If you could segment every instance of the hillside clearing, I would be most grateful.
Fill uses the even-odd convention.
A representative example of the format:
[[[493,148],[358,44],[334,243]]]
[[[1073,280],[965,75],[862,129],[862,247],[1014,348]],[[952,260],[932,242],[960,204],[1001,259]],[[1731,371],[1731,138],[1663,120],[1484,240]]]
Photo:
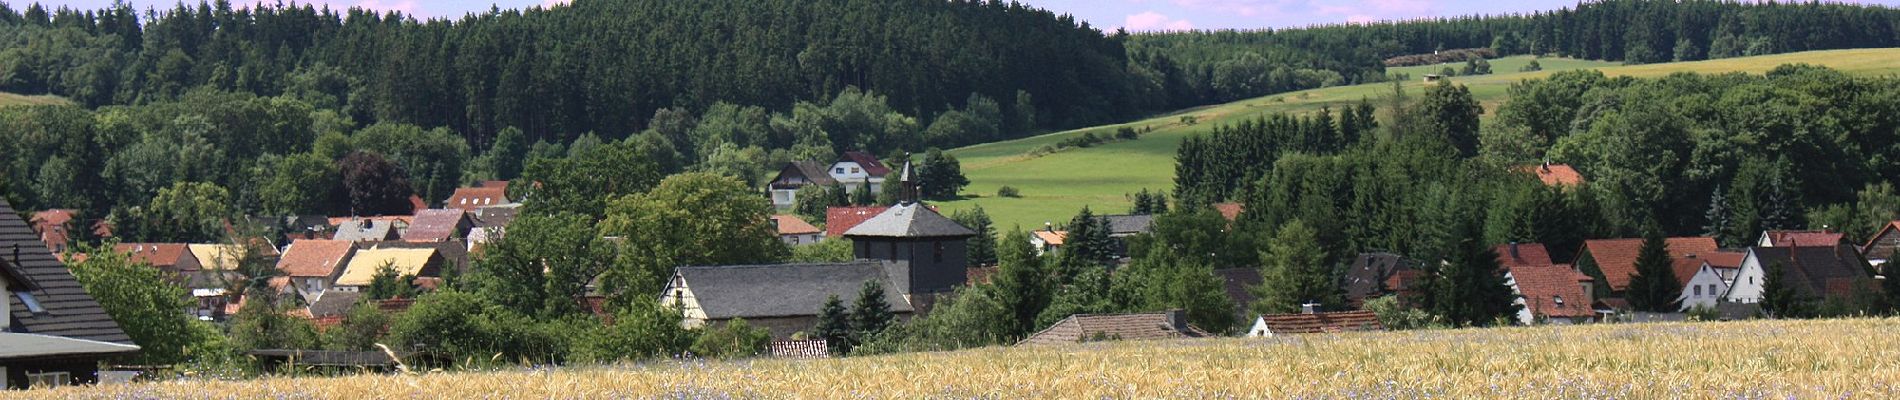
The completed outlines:
[[[1027,229],[1040,227],[1046,222],[1063,223],[1086,205],[1099,213],[1125,213],[1133,202],[1126,196],[1144,188],[1170,190],[1173,185],[1174,152],[1180,141],[1189,135],[1208,132],[1216,125],[1273,113],[1306,113],[1328,106],[1336,108],[1390,93],[1390,82],[1283,93],[1214,106],[1199,107],[1128,123],[1079,129],[1022,139],[964,147],[950,151],[962,161],[964,172],[972,183],[963,192],[973,198],[939,203],[948,212],[981,205],[1003,230],[1017,225]],[[1508,57],[1491,62],[1497,74],[1451,78],[1451,82],[1466,85],[1487,109],[1494,110],[1508,97],[1508,86],[1520,80],[1541,78],[1562,70],[1597,69],[1610,76],[1658,77],[1681,72],[1712,73],[1742,72],[1761,73],[1783,64],[1806,63],[1827,66],[1855,74],[1874,75],[1900,73],[1900,49],[1858,49],[1808,52],[1694,62],[1625,66],[1599,62],[1550,58],[1539,59],[1545,70],[1536,72],[1516,72],[1518,66],[1528,62],[1529,56]],[[1031,150],[1090,132],[1099,136],[1111,134],[1120,126],[1154,130],[1139,139],[1033,157],[1027,155]],[[1021,198],[995,198],[996,189],[1008,185],[1021,191]],[[1403,84],[1414,95],[1423,87],[1418,78]],[[1184,115],[1196,118],[1194,125],[1183,122]],[[1442,66],[1406,67],[1425,71]]]
[[[0,107],[28,105],[64,105],[71,104],[71,102],[62,97],[50,95],[24,95],[4,92],[0,92]]]
[[[1879,337],[1900,327],[1897,319],[1830,320],[1553,326],[1297,336],[1268,339],[1234,338],[1167,342],[1112,342],[1050,347],[1019,347],[822,360],[765,359],[731,362],[663,362],[654,364],[554,369],[539,367],[494,372],[430,373],[417,376],[382,375],[324,378],[272,378],[238,381],[182,381],[5,393],[4,397],[129,398],[429,398],[490,397],[533,398],[1414,398],[1885,398],[1900,395],[1900,388],[1878,378],[1900,372],[1900,348],[1862,345],[1856,338]]]

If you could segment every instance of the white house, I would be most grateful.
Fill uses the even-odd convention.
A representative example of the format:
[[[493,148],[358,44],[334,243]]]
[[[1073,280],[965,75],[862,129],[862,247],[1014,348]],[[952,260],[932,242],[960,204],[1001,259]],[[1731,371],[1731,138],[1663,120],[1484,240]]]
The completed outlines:
[[[1728,301],[1739,303],[1757,303],[1762,301],[1769,267],[1776,264],[1782,265],[1785,271],[1772,279],[1786,279],[1789,287],[1815,298],[1843,298],[1867,290],[1878,290],[1869,287],[1874,280],[1867,274],[1870,267],[1853,246],[1838,243],[1829,246],[1771,247],[1754,247],[1749,249],[1723,298]]]
[[[1038,256],[1054,253],[1059,251],[1061,247],[1065,244],[1067,233],[1066,231],[1045,230],[1031,231],[1030,243],[1037,252]]]
[[[1687,310],[1697,307],[1713,308],[1728,289],[1729,285],[1722,272],[1708,262],[1704,262],[1694,275],[1686,279],[1686,283],[1679,300],[1682,310]]]
[[[832,164],[828,173],[832,179],[846,185],[847,190],[855,192],[861,184],[868,184],[870,190],[875,193],[881,191],[885,176],[892,171],[875,157],[867,153],[857,151],[845,152],[840,160]]]

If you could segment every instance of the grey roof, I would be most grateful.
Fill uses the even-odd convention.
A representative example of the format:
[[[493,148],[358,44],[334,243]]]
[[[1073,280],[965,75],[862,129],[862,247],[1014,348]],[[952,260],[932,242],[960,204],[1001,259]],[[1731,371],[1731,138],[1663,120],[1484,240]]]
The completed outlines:
[[[880,261],[843,263],[679,267],[675,272],[689,289],[708,319],[749,318],[816,315],[829,296],[836,295],[849,306],[866,280],[877,280],[885,289],[885,300],[893,312],[903,313],[913,311],[911,305],[895,290]]]
[[[472,215],[474,226],[478,228],[499,227],[504,227],[510,224],[516,217],[521,207],[521,203],[510,203],[505,205],[487,206],[478,208]]]
[[[357,219],[339,224],[333,237],[334,240],[357,241],[369,241],[392,240],[401,237],[395,227],[396,222],[387,220],[367,219]]]
[[[1107,221],[1110,228],[1111,235],[1131,235],[1151,232],[1154,219],[1152,215],[1109,215],[1101,217]]]
[[[1772,247],[1752,247],[1764,270],[1777,262],[1785,266],[1783,279],[1788,279],[1795,287],[1809,295],[1827,297],[1845,297],[1853,294],[1854,284],[1870,281],[1867,264],[1851,245],[1840,243],[1832,246]]]
[[[317,300],[309,305],[308,309],[313,317],[320,317],[342,315],[347,314],[362,297],[362,293],[331,290],[320,295]]]
[[[933,237],[965,237],[976,236],[976,232],[918,203],[910,203],[894,206],[845,232],[845,236],[876,237],[910,237],[914,238]]]
[[[45,313],[36,314],[27,309],[17,296],[8,296],[5,300],[14,325],[23,328],[15,333],[31,333],[124,344],[132,344],[131,340],[90,295],[83,288],[71,274],[5,200],[0,199],[0,257],[13,266],[38,289],[29,292],[46,309]]]
[[[773,183],[785,178],[788,173],[796,174],[813,184],[825,186],[834,185],[838,183],[828,172],[829,165],[813,161],[794,161],[787,164],[773,180]]]

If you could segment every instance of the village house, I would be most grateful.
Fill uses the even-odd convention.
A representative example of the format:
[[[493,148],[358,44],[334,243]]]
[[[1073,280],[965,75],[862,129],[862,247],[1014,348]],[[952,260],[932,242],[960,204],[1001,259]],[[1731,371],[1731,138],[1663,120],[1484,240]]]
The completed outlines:
[[[1257,298],[1251,289],[1262,284],[1263,278],[1258,268],[1245,267],[1214,269],[1213,274],[1223,280],[1223,291],[1234,306],[1235,321],[1242,321],[1251,313],[1248,308]]]
[[[1153,340],[1209,337],[1213,335],[1189,324],[1185,310],[1175,309],[1163,312],[1118,314],[1080,314],[1072,315],[1019,341],[1016,345],[1047,345],[1116,340]]]
[[[369,286],[380,269],[386,266],[393,269],[398,276],[419,277],[438,277],[444,263],[442,257],[433,249],[370,248],[357,250],[350,258],[345,269],[341,272],[332,289],[337,291],[358,292]]]
[[[197,259],[189,250],[187,244],[179,243],[120,243],[115,245],[114,250],[128,255],[128,262],[147,264],[164,272],[169,276],[175,276],[180,284],[188,276],[195,274],[201,269]]]
[[[1539,323],[1564,324],[1587,322],[1597,319],[1599,314],[1608,310],[1596,310],[1593,292],[1595,282],[1593,278],[1574,269],[1571,265],[1554,263],[1545,245],[1538,243],[1509,243],[1495,246],[1494,251],[1498,254],[1500,265],[1505,269],[1507,283],[1512,289],[1515,296],[1514,303],[1521,307],[1516,316],[1517,323],[1528,325]]]
[[[791,208],[796,202],[796,192],[805,187],[814,185],[824,187],[838,184],[838,181],[831,176],[826,165],[812,161],[794,161],[787,164],[768,184],[768,189],[772,203],[776,208]]]
[[[1764,298],[1767,273],[1776,264],[1782,265],[1783,274],[1778,277],[1804,296],[1825,300],[1846,300],[1865,292],[1877,293],[1877,285],[1868,272],[1871,268],[1853,247],[1844,243],[1830,246],[1767,247],[1753,247],[1748,249],[1735,279],[1723,297],[1728,302],[1747,304],[1760,303]]]
[[[1755,246],[1766,247],[1826,246],[1830,246],[1844,241],[1844,235],[1839,232],[1830,232],[1826,230],[1770,230],[1763,233],[1756,242]]]
[[[796,216],[788,214],[780,214],[769,217],[775,226],[779,238],[786,243],[794,246],[819,243],[824,238],[823,231]]]
[[[1038,256],[1053,254],[1057,254],[1064,245],[1066,241],[1067,231],[1059,231],[1051,229],[1032,231],[1029,240],[1031,245],[1036,251]]]
[[[356,242],[333,240],[298,240],[290,244],[276,266],[288,280],[288,286],[307,302],[312,302],[329,290],[340,275],[356,249]]]
[[[1385,252],[1373,252],[1359,254],[1348,268],[1346,275],[1342,278],[1347,300],[1355,307],[1362,306],[1366,300],[1388,295],[1400,294],[1420,276],[1417,262],[1396,254]]]
[[[1679,302],[1683,311],[1697,308],[1715,308],[1724,294],[1728,291],[1732,281],[1739,273],[1740,266],[1747,253],[1732,251],[1718,251],[1699,255],[1691,270],[1681,269],[1682,264],[1677,264],[1678,269],[1674,272],[1678,279],[1684,280],[1684,285]]]
[[[1589,276],[1596,282],[1594,286],[1594,297],[1615,309],[1629,309],[1628,304],[1622,297],[1636,271],[1635,265],[1644,239],[1637,238],[1587,240],[1579,251],[1573,268]],[[1699,255],[1718,251],[1718,245],[1712,237],[1678,237],[1665,239],[1665,248],[1672,261],[1672,266],[1688,263],[1700,263],[1693,259]],[[1677,277],[1679,284],[1686,277]]]
[[[474,227],[474,223],[465,211],[458,209],[430,209],[420,211],[414,216],[407,230],[402,232],[402,240],[412,242],[462,242]]]
[[[1251,337],[1274,337],[1282,335],[1320,333],[1371,332],[1386,330],[1375,313],[1368,311],[1319,312],[1313,304],[1304,306],[1302,313],[1261,315],[1257,317],[1246,336]]]
[[[868,153],[857,151],[849,151],[842,154],[840,160],[832,164],[828,174],[837,182],[845,184],[848,190],[854,193],[858,190],[857,186],[867,186],[872,193],[881,193],[885,178],[892,170],[878,159]]]
[[[0,300],[0,363],[0,388],[46,387],[97,383],[101,360],[136,353],[139,349],[122,329],[80,285],[66,267],[51,252],[41,239],[4,199],[0,199]]]
[[[1109,229],[1109,236],[1114,239],[1115,245],[1114,253],[1119,257],[1128,257],[1129,239],[1135,236],[1152,232],[1154,220],[1154,215],[1136,215],[1108,215],[1100,217],[1105,221]]]
[[[331,239],[359,242],[366,241],[388,241],[401,240],[403,233],[407,230],[412,218],[408,216],[393,217],[342,218],[334,223],[337,228]]]
[[[1885,224],[1859,249],[1866,259],[1875,267],[1883,267],[1888,260],[1895,252],[1896,248],[1900,248],[1900,219]],[[1885,274],[1883,268],[1881,273]]]
[[[1237,220],[1245,208],[1243,204],[1230,202],[1228,203],[1217,203],[1212,206],[1225,219],[1231,223]]]
[[[457,188],[443,203],[443,208],[454,209],[469,212],[473,212],[480,208],[485,207],[510,204],[510,200],[506,194],[506,184],[501,184],[496,187],[467,187]]]

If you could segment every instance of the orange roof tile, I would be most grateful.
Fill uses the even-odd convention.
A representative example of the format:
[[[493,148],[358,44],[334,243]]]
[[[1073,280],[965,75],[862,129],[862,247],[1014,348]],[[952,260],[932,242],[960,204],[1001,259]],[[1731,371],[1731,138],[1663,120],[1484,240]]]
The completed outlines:
[[[1566,164],[1544,164],[1540,165],[1526,165],[1517,167],[1516,170],[1537,176],[1545,184],[1551,186],[1576,186],[1584,183],[1584,179],[1578,171]]]
[[[1764,234],[1772,247],[1821,246],[1830,246],[1843,242],[1844,236],[1841,232],[1830,232],[1823,230],[1819,231],[1766,231]]]
[[[1500,244],[1494,247],[1494,251],[1498,254],[1500,263],[1504,267],[1509,268],[1515,266],[1544,266],[1553,264],[1545,245],[1538,243],[1518,243],[1516,244]]]
[[[1720,268],[1738,269],[1746,255],[1746,252],[1737,251],[1717,251],[1708,253],[1698,254],[1698,258],[1708,263],[1711,267]]]
[[[1233,203],[1222,203],[1214,204],[1213,207],[1226,219],[1231,222],[1237,220],[1238,216],[1244,211],[1244,205],[1239,203]]]
[[[457,209],[472,212],[482,207],[506,204],[510,202],[506,195],[505,183],[500,187],[466,187],[456,189],[453,193],[444,203],[445,208]]]
[[[136,263],[144,263],[157,267],[175,267],[189,252],[187,244],[179,243],[120,243],[115,246],[115,250],[129,255],[130,261]]]
[[[798,235],[819,233],[823,231],[796,216],[787,214],[781,214],[770,217],[775,224],[779,235]]]
[[[1584,247],[1603,274],[1606,282],[1613,291],[1624,291],[1630,282],[1630,276],[1636,272],[1635,263],[1641,248],[1643,238],[1625,238],[1623,239],[1611,239],[1589,240],[1585,242]],[[1666,248],[1672,259],[1680,259],[1700,254],[1716,252],[1719,247],[1713,238],[1704,237],[1665,238]]]
[[[1064,244],[1066,238],[1067,232],[1063,231],[1038,230],[1031,233],[1033,235],[1049,245],[1056,246],[1060,246]]]
[[[1510,272],[1520,294],[1524,298],[1526,307],[1534,316],[1567,318],[1595,316],[1591,307],[1590,294],[1583,289],[1581,282],[1590,282],[1592,278],[1576,271],[1568,265],[1555,265],[1521,266],[1511,268]]]
[[[355,247],[354,242],[333,240],[313,240],[306,239],[293,241],[276,266],[290,277],[327,277],[334,276],[338,269],[346,265],[346,261]]]

